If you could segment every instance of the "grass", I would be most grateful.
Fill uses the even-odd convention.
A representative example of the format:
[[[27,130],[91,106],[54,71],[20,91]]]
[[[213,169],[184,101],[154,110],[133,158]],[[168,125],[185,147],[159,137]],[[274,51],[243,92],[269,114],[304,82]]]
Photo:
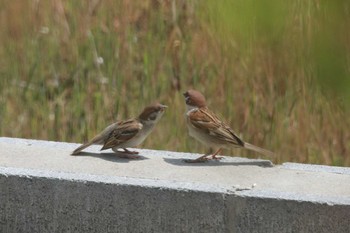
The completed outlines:
[[[234,130],[247,142],[275,151],[278,156],[272,160],[278,163],[288,161],[350,166],[350,151],[349,86],[349,25],[349,4],[345,1],[330,2],[319,0],[307,1],[297,0],[284,3],[278,0],[262,1],[258,5],[251,0],[223,1],[219,4],[214,1],[181,0],[107,1],[44,1],[0,0],[0,135],[4,136],[75,142],[86,141],[116,119],[123,119],[137,115],[144,106],[157,100],[170,106],[157,128],[142,146],[146,148],[162,149],[178,151],[205,152],[206,148],[189,138],[183,116],[185,108],[182,92],[189,88],[195,88],[206,94],[209,106],[231,125]],[[260,156],[244,150],[232,150],[224,153],[254,158]]]

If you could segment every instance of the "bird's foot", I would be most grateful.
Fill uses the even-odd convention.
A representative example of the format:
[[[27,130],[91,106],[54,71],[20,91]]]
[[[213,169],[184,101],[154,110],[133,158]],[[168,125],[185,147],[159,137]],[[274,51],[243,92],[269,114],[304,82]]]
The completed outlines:
[[[112,148],[112,149],[116,154],[119,158],[134,159],[138,159],[142,157],[137,155],[139,152],[135,151],[130,151],[124,148],[123,147],[123,151],[121,151],[116,148]]]
[[[222,157],[218,157],[215,155],[213,155],[211,159],[216,160],[220,160],[224,158]]]
[[[216,151],[218,152],[214,154],[209,157],[210,155],[207,154],[200,157],[196,159],[185,159],[184,162],[191,163],[197,163],[206,162],[210,160],[220,160],[224,158],[222,157],[217,157],[217,153],[220,151]]]
[[[184,159],[183,161],[187,163],[200,163],[205,162],[209,160],[208,156],[207,158],[208,155],[204,155],[196,159]]]
[[[132,151],[128,150],[125,148],[123,148],[124,152],[121,153],[134,154],[139,154],[139,152],[137,151]]]

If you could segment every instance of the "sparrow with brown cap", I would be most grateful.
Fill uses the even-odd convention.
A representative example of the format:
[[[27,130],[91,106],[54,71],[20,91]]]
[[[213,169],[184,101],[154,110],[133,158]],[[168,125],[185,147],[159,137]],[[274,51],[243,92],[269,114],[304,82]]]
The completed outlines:
[[[250,150],[252,150],[270,157],[275,154],[272,152],[245,142],[225,123],[218,118],[207,106],[205,97],[198,91],[194,90],[189,90],[183,94],[185,98],[187,108],[186,117],[187,125],[190,136],[196,139],[203,144],[215,149],[215,153],[211,155],[210,154],[206,154],[194,160],[186,160],[184,161],[193,163],[206,161],[210,159],[219,159],[221,158],[216,157],[222,148],[244,148]]]
[[[112,149],[115,152],[121,157],[126,158],[135,159],[139,158],[137,151],[130,151],[126,148],[137,146],[143,142],[146,138],[152,131],[155,126],[162,116],[167,106],[160,104],[154,104],[144,108],[142,112],[138,117],[130,119],[123,121],[119,121],[108,126],[103,131],[88,142],[80,146],[72,152],[72,155],[77,155],[84,149],[90,146],[95,144],[104,146],[100,150]],[[119,151],[118,149],[123,149],[123,151]]]

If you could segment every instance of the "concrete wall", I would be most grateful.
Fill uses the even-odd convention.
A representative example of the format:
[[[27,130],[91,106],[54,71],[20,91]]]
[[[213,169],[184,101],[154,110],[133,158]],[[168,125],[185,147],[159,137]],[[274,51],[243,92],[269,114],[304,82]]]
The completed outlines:
[[[69,156],[77,144],[18,139],[0,138],[0,232],[350,232],[350,168],[342,168],[288,163],[275,167],[267,160],[250,160],[242,158],[227,158],[202,164],[185,164],[182,159],[195,157],[199,155],[163,151],[139,150],[143,158],[139,160],[127,160],[119,158],[110,152],[99,153],[99,147],[93,147],[80,156]]]

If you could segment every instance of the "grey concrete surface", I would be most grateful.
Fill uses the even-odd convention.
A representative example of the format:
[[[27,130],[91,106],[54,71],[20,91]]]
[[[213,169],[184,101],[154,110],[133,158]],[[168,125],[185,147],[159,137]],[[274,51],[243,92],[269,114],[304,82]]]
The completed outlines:
[[[0,138],[0,232],[350,232],[350,169],[346,168],[288,163],[276,166],[266,160],[253,160],[236,157],[225,157],[220,161],[212,161],[200,164],[186,164],[182,160],[188,158],[196,158],[198,154],[138,149],[143,159],[137,160],[128,160],[116,157],[111,151],[100,152],[98,146],[89,147],[81,156],[70,156],[70,152],[79,144],[7,138]]]

